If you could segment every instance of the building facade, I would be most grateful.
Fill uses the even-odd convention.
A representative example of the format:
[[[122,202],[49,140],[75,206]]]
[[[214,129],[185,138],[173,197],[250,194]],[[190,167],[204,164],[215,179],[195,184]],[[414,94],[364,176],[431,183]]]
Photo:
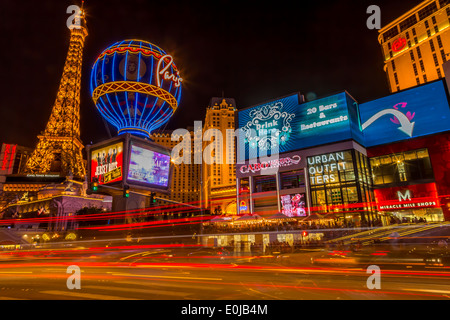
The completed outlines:
[[[202,203],[205,209],[209,210],[212,214],[219,214],[236,215],[236,187],[235,166],[236,160],[234,143],[228,143],[235,140],[230,135],[232,132],[234,138],[236,104],[234,99],[230,98],[212,98],[206,112],[205,120],[203,128],[203,144],[202,181]],[[219,140],[217,136],[223,137]]]
[[[200,164],[194,164],[194,132],[192,128],[188,128],[185,133],[185,135],[175,134],[171,131],[165,131],[152,134],[152,140],[156,143],[171,149],[173,149],[181,143],[183,147],[187,148],[190,152],[189,158],[191,162],[187,163],[182,161],[178,163],[172,158],[172,167],[173,165],[172,176],[170,186],[171,194],[162,194],[158,193],[157,197],[182,203],[200,207],[200,188],[201,182],[200,169]],[[182,151],[180,151],[180,156],[183,156]]]
[[[449,221],[450,187],[450,114],[448,89],[444,80],[439,80],[378,99],[360,104],[346,92],[306,103],[295,95],[280,98],[239,111],[237,122],[243,133],[238,137],[238,163],[236,169],[238,192],[238,213],[243,214],[248,213],[268,217],[280,212],[291,218],[308,219],[315,217],[327,222],[359,226],[388,224],[400,221]]]
[[[381,46],[384,62],[384,67],[391,92],[396,92],[445,77],[444,76],[443,64],[450,59],[450,0],[426,0],[411,10],[404,14],[381,29],[378,40]]]

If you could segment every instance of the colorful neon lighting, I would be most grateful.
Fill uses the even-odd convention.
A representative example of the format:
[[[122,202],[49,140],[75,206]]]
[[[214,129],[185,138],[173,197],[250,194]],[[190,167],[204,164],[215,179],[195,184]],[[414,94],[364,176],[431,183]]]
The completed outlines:
[[[392,50],[395,52],[399,52],[400,51],[405,47],[407,42],[405,38],[401,38],[401,37],[399,38],[393,42],[392,46]]]
[[[3,154],[2,170],[6,170],[6,165],[8,160],[8,156],[10,153],[10,146],[11,145],[7,144],[5,146],[4,156]]]
[[[97,59],[92,68],[90,86],[91,94],[97,109],[104,118],[117,129],[119,134],[128,133],[149,137],[151,132],[165,124],[177,109],[181,96],[181,84],[183,80],[173,58],[160,48],[148,42],[140,40],[125,40],[108,47]]]

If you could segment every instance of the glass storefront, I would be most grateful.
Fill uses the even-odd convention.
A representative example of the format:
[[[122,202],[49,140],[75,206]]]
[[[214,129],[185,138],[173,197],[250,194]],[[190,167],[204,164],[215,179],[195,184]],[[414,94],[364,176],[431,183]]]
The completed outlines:
[[[434,180],[434,177],[430,157],[427,149],[420,149],[405,152],[375,157],[370,159],[375,186],[387,186],[402,183],[409,183]]]
[[[332,153],[307,158],[311,195],[312,213],[326,214],[335,213],[336,217],[345,221],[348,217],[352,217],[352,219],[355,224],[365,223],[376,220],[375,209],[372,205],[374,198],[373,191],[371,187],[372,183],[368,158],[361,153],[355,150],[349,150]]]
[[[416,198],[420,198],[428,200],[429,197],[436,198],[435,202],[438,203],[436,187],[435,188],[433,170],[429,153],[427,148],[374,157],[370,159],[372,170],[373,183],[376,190],[378,201],[383,200],[383,195],[389,193],[389,190],[394,190],[394,194],[390,195],[390,199],[394,200],[412,202]],[[400,210],[392,210],[384,212],[390,223],[407,223],[444,221],[442,209],[438,208],[432,208],[410,209],[405,208]],[[430,185],[434,186],[430,189],[426,187]]]

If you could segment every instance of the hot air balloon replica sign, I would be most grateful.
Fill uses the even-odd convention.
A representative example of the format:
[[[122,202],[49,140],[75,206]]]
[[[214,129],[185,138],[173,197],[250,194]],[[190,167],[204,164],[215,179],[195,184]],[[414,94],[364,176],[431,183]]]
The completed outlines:
[[[129,133],[149,137],[151,132],[165,124],[177,109],[180,99],[182,78],[172,56],[167,54],[164,50],[148,42],[140,40],[127,40],[113,44],[102,52],[95,62],[92,68],[90,83],[91,95],[97,109],[106,120],[117,129],[118,134]]]
[[[90,80],[90,89],[93,101],[101,116],[109,123],[117,129],[118,136],[94,145],[87,146],[88,156],[88,172],[90,179],[90,183],[100,187],[105,186],[119,187],[124,193],[130,187],[142,190],[169,192],[171,172],[170,150],[151,141],[152,132],[167,123],[178,107],[181,95],[181,85],[183,80],[172,56],[168,54],[158,46],[142,40],[125,40],[116,43],[104,50],[95,61],[92,68]]]

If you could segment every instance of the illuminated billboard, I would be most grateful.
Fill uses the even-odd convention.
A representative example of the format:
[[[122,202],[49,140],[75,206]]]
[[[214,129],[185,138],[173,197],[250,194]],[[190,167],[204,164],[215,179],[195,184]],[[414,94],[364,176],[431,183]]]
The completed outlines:
[[[362,144],[363,138],[360,127],[356,101],[346,92],[317,100],[304,103],[300,103],[298,94],[285,97],[260,105],[239,111],[238,116],[238,126],[241,130],[238,140],[238,160],[241,161],[278,153],[283,153],[319,145],[340,141],[352,139]]]
[[[298,193],[300,194],[288,195],[282,195],[281,198],[282,213],[285,215],[289,217],[304,217],[307,215],[306,210],[305,194],[303,193]]]
[[[127,178],[127,182],[140,184],[157,188],[169,188],[170,168],[170,155],[154,151],[147,147],[132,144],[131,146],[128,170]]]
[[[364,133],[365,146],[369,147],[410,139],[432,134],[443,132],[450,130],[450,112],[446,90],[443,81],[438,81],[421,86],[372,101],[360,105],[361,126]]]
[[[122,181],[123,177],[123,142],[118,142],[103,147],[90,150],[90,172],[91,182],[94,177],[98,178],[98,184],[107,184],[114,183]]]

